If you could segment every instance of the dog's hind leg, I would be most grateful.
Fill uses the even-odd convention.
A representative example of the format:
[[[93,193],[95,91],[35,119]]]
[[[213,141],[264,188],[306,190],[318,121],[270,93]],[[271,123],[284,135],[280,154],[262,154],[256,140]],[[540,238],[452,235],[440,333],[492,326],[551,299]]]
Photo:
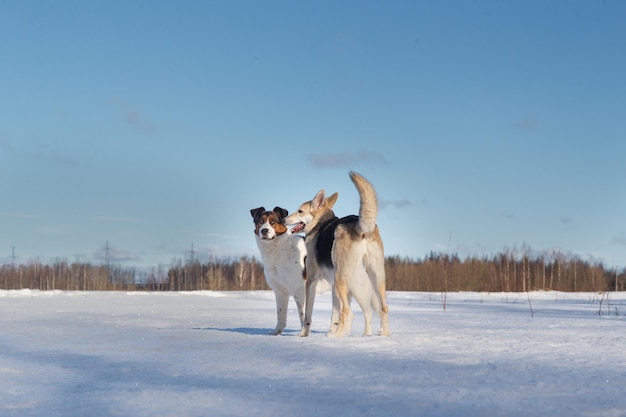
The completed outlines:
[[[368,307],[366,307],[362,309],[363,311],[365,323],[364,332],[364,336],[370,336],[372,333],[372,309]]]
[[[276,300],[277,316],[277,322],[275,330],[270,333],[272,335],[280,335],[286,326],[287,311],[288,309],[289,294],[281,290],[274,290]]]
[[[341,302],[338,294],[333,284],[331,293],[332,297],[332,305],[331,320],[329,330],[326,336],[332,337],[336,336],[339,325],[340,319]]]
[[[375,289],[376,294],[372,300],[372,305],[377,312],[379,316],[380,320],[380,327],[377,335],[386,336],[390,335],[388,320],[388,305],[386,299],[386,285],[384,279],[379,281]],[[382,272],[384,278],[384,270],[384,268]]]
[[[372,333],[372,307],[374,303],[370,296],[364,297],[359,294],[355,293],[354,296],[362,311],[365,320],[364,327],[364,331],[363,336],[370,336]]]
[[[380,328],[377,334],[384,336],[390,336],[388,320],[388,307],[386,297],[386,279],[384,265],[384,257],[382,247],[382,242],[373,241],[368,244],[368,254],[366,268],[376,296],[371,300],[371,304],[378,314],[380,319]]]
[[[332,289],[332,312],[330,325],[329,330],[327,334],[328,337],[339,337],[344,335],[343,333],[345,328],[343,320],[346,318],[342,314],[343,311],[341,305],[340,297],[337,290],[335,284]]]
[[[336,309],[338,317],[338,322],[331,320],[331,329],[328,336],[333,337],[342,337],[350,333],[353,318],[353,314],[350,307],[350,298],[347,277],[342,275],[346,268],[338,268],[335,277],[333,289],[333,316]],[[333,329],[334,323],[337,323],[337,327]]]

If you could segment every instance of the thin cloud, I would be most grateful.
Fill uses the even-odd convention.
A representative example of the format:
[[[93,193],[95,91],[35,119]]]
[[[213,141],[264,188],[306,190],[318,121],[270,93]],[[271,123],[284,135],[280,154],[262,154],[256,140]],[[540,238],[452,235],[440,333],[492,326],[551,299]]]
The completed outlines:
[[[39,233],[47,235],[62,235],[66,234],[68,230],[68,226],[66,225],[51,225],[49,226],[45,226],[37,228],[36,231]]]
[[[336,34],[331,40],[333,51],[341,54],[345,54],[347,52],[353,51],[359,48],[359,40],[351,33],[343,31]]]
[[[572,218],[568,217],[561,217],[560,221],[564,224],[571,224],[575,221]]]
[[[135,253],[129,250],[127,250],[108,245],[101,248],[94,254],[94,258],[101,261],[106,262],[116,262],[135,261],[139,261],[140,257]]]
[[[45,144],[41,144],[37,148],[31,149],[21,149],[5,138],[0,138],[0,150],[11,153],[17,157],[28,160],[41,161],[48,161],[57,164],[72,166],[79,166],[79,159],[72,154],[64,153],[52,148]]]
[[[186,259],[193,259],[199,261],[209,261],[211,258],[227,256],[228,254],[228,250],[226,250],[222,247],[218,245],[206,244],[202,245],[190,247],[180,252]]]
[[[454,246],[451,250],[451,252],[464,257],[479,257],[484,254],[494,252],[494,248],[490,245],[484,243],[478,242],[467,244],[459,244]],[[446,252],[450,252],[450,249],[446,249]]]
[[[539,130],[540,126],[538,119],[535,117],[528,117],[518,121],[515,125],[515,127],[523,131],[533,133],[537,132]]]
[[[215,237],[233,239],[237,239],[242,237],[240,236],[233,235],[214,233],[200,233],[200,235],[202,235],[210,237]]]
[[[503,213],[502,212],[501,217],[508,221],[511,221],[516,219],[515,214],[511,213]]]
[[[23,218],[40,218],[40,216],[31,214],[30,213],[12,212],[0,212],[0,217],[4,217]]]
[[[617,245],[626,246],[626,233],[623,233],[619,236],[614,236],[611,243],[615,245]]]
[[[319,168],[348,168],[365,164],[372,165],[390,165],[391,163],[386,159],[382,153],[366,150],[365,149],[356,152],[348,151],[337,153],[312,154],[307,157],[312,166]]]
[[[163,243],[157,246],[156,249],[161,252],[176,258],[182,257],[188,259],[193,256],[194,260],[208,260],[212,258],[232,256],[232,252],[231,250],[218,245],[204,244],[189,246],[182,248],[179,246],[171,246],[173,245]]]
[[[235,239],[239,239],[242,237],[241,236],[225,234],[210,232],[201,232],[183,229],[179,229],[178,233],[196,236],[199,237],[215,237],[222,238]]]
[[[137,223],[141,223],[146,222],[146,220],[142,218],[128,217],[106,216],[94,216],[93,219],[101,221],[125,222]]]
[[[4,135],[0,135],[0,150],[2,150],[8,152],[14,153],[16,152],[16,148],[15,147],[9,140],[4,137]]]
[[[48,155],[49,159],[56,163],[73,166],[78,166],[79,164],[79,159],[72,155],[63,154],[53,151]]]
[[[397,208],[404,208],[412,206],[413,204],[410,200],[406,199],[396,200],[391,200],[379,199],[379,206],[382,208],[386,208],[390,207]],[[426,202],[427,201],[423,200],[419,203],[422,205],[426,205]]]
[[[107,103],[111,106],[117,109],[120,113],[123,122],[129,127],[135,130],[148,134],[152,134],[156,133],[157,129],[156,125],[149,121],[143,114],[141,110],[133,107],[123,100],[118,98],[113,98]]]

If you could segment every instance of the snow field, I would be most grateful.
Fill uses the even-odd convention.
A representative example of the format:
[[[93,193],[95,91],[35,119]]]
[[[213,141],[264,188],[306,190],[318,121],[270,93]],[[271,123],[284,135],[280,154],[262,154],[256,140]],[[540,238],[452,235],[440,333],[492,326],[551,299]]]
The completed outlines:
[[[283,336],[267,336],[275,324],[275,306],[272,292],[193,292],[181,293],[20,291],[0,291],[0,416],[103,416],[322,416],[326,415],[359,416],[626,416],[626,293],[610,293],[608,299],[594,293],[533,292],[529,294],[447,293],[445,312],[441,293],[388,292],[392,337],[362,337],[362,317],[356,305],[352,336],[342,339],[326,338],[330,315],[330,293],[317,295],[311,337],[300,339],[294,303],[291,299],[287,331]]]

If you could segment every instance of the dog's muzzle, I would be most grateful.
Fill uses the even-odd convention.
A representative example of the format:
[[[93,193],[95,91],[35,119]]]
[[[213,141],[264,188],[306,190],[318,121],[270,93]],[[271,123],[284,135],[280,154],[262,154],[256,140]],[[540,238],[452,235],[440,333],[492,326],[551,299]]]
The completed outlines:
[[[297,234],[295,233],[299,233],[304,229],[305,225],[303,222],[298,222],[300,223],[295,224],[292,229],[292,233]]]

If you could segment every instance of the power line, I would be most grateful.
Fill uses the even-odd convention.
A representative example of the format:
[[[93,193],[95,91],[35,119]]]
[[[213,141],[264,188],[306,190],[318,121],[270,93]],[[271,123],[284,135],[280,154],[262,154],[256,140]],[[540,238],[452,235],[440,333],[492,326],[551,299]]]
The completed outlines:
[[[108,268],[110,265],[110,249],[108,240],[106,241],[105,250],[105,263]]]
[[[113,279],[110,266],[110,248],[108,240],[107,239],[105,246],[105,261],[108,278],[110,282],[113,282]]]
[[[195,259],[195,252],[193,241],[191,244],[191,249],[192,250],[188,251],[189,255],[189,263],[193,264]]]

